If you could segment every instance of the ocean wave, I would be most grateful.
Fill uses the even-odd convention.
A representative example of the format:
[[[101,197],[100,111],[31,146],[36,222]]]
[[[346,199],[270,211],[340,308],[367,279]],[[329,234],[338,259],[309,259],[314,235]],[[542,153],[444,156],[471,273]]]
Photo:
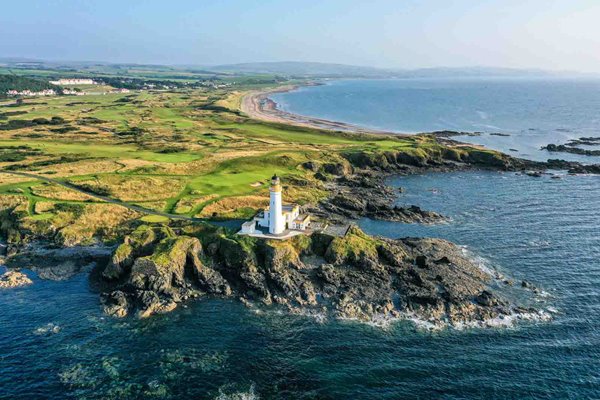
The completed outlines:
[[[451,322],[447,321],[427,319],[421,317],[410,311],[400,313],[395,316],[387,315],[376,315],[369,321],[365,321],[354,318],[338,318],[343,321],[349,321],[366,325],[385,330],[389,330],[398,323],[407,322],[411,323],[418,331],[429,332],[441,331],[447,329],[451,329],[459,331],[470,329],[511,328],[516,327],[519,322],[546,322],[552,319],[552,315],[559,312],[555,309],[548,309],[523,313],[524,312],[515,312],[506,315],[502,315],[492,318],[480,320]]]
[[[546,240],[537,239],[533,239],[526,242],[529,247],[540,248],[546,248],[551,246],[551,245],[550,241]]]
[[[47,324],[42,326],[35,329],[33,333],[36,335],[43,335],[56,334],[60,332],[62,328],[58,325],[53,323],[49,323]]]
[[[255,389],[255,384],[253,383],[247,391],[231,391],[233,385],[227,385],[219,388],[219,394],[213,399],[218,400],[256,400],[260,399]]]
[[[516,312],[506,315],[501,315],[497,317],[479,321],[461,322],[453,324],[452,327],[457,330],[461,330],[477,328],[513,328],[520,322],[546,322],[552,319],[552,315],[546,310],[538,310],[540,311],[524,313]]]
[[[504,276],[500,273],[493,267],[490,265],[491,263],[489,260],[477,254],[470,250],[467,246],[461,245],[459,247],[463,255],[474,263],[479,269],[495,278],[495,279],[500,280],[504,279]]]

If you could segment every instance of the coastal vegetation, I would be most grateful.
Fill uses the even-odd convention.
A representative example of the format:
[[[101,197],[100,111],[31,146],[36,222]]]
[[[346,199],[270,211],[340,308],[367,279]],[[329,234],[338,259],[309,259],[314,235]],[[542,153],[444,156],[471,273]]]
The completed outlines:
[[[403,207],[394,204],[396,193],[383,182],[386,174],[467,168],[522,169],[523,161],[484,148],[455,142],[435,134],[395,135],[378,132],[322,129],[319,125],[260,119],[244,108],[247,97],[271,88],[262,78],[224,87],[179,85],[150,90],[71,97],[64,96],[0,101],[0,233],[7,245],[8,267],[30,266],[45,277],[70,276],[92,261],[97,267],[92,276],[101,288],[105,312],[118,317],[133,314],[143,317],[170,311],[186,299],[205,295],[237,297],[249,305],[277,303],[294,313],[325,308],[334,316],[368,321],[378,317],[395,318],[410,312],[440,324],[459,323],[533,311],[510,304],[485,289],[493,276],[475,274],[475,267],[458,254],[459,250],[447,242],[392,241],[367,235],[350,222],[362,217],[403,222],[436,223],[445,220],[442,215],[413,206]],[[247,219],[269,204],[269,178],[275,173],[283,179],[285,202],[300,204],[325,230],[279,243],[234,234],[236,230],[218,225],[224,221]],[[76,248],[77,265],[66,263],[60,249]],[[472,276],[468,286],[457,285],[460,274]],[[435,287],[453,296],[449,301]],[[318,300],[317,292],[326,294],[326,300]],[[393,300],[401,291],[402,301]]]
[[[26,100],[18,106],[8,100],[1,103],[0,138],[0,194],[18,195],[24,211],[17,220],[46,237],[48,226],[57,231],[63,230],[61,207],[75,204],[85,209],[106,202],[90,195],[99,195],[158,211],[190,217],[222,219],[247,217],[263,206],[267,197],[266,179],[275,173],[283,177],[286,184],[286,201],[304,204],[317,202],[327,196],[322,177],[331,173],[315,171],[302,166],[313,161],[323,164],[351,164],[359,168],[374,167],[384,169],[393,163],[427,164],[429,160],[448,158],[504,162],[499,154],[487,150],[443,145],[433,137],[375,135],[328,131],[251,119],[239,110],[240,100],[253,86],[242,86],[231,89],[194,89],[140,92],[99,96],[58,97]],[[72,185],[68,189],[36,179],[33,175]],[[91,222],[79,213],[79,224]],[[140,213],[131,213],[130,217],[141,218]],[[89,241],[89,235],[83,235],[81,241]],[[109,230],[98,231],[99,238]],[[53,235],[56,241],[66,235]],[[15,173],[33,174],[26,177]]]

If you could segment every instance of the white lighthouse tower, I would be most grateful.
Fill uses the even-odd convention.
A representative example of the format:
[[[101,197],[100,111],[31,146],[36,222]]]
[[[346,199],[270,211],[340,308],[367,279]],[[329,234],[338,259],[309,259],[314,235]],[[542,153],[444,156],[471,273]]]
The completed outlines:
[[[282,192],[280,180],[278,176],[274,175],[271,180],[270,193],[269,223],[269,234],[280,234],[284,232],[285,228],[285,222],[282,210]]]

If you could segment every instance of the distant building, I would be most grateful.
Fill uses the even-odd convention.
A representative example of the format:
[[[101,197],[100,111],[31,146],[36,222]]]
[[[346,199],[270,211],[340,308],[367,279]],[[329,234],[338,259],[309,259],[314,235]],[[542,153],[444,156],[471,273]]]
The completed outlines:
[[[95,85],[98,83],[91,79],[79,78],[73,78],[69,79],[61,79],[54,81],[49,81],[50,84],[59,85]]]
[[[24,90],[20,91],[14,90],[9,90],[5,93],[9,96],[53,96],[57,94],[55,90],[51,89],[48,89],[44,90],[35,92],[30,90]]]
[[[270,195],[270,204],[268,208],[259,212],[253,219],[244,223],[239,234],[262,237],[266,238],[271,237],[278,238],[290,236],[307,231],[311,225],[310,215],[300,214],[300,208],[298,204],[282,205],[282,190],[280,178],[275,175],[271,178]]]
[[[85,92],[76,90],[64,89],[63,92],[64,95],[69,95],[82,96],[88,94]]]

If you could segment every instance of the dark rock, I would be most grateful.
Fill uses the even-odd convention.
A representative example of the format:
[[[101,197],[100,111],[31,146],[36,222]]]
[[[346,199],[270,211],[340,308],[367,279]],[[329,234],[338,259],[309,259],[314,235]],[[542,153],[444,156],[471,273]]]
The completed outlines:
[[[316,255],[320,256],[324,256],[324,255],[334,238],[333,236],[319,232],[315,232],[311,237],[311,249]]]
[[[321,181],[328,181],[328,177],[322,173],[320,172],[316,172],[314,176],[315,178]]]
[[[362,211],[365,209],[366,205],[365,201],[359,198],[342,193],[341,193],[331,199],[331,203],[337,206],[347,210],[356,211]]]
[[[492,293],[486,290],[484,290],[476,297],[476,301],[477,303],[487,307],[490,307],[498,304],[498,303],[496,299]]]
[[[415,259],[415,265],[421,268],[426,268],[427,266],[427,257],[423,255],[418,255]]]
[[[344,176],[349,175],[352,173],[352,169],[350,165],[345,163],[328,163],[323,165],[323,168],[324,172],[330,174],[340,176]]]
[[[600,156],[600,150],[595,150],[583,149],[573,146],[581,144],[578,142],[571,142],[570,145],[563,145],[549,144],[541,148],[551,152],[559,152],[575,154],[587,156]],[[586,144],[590,142],[584,142],[582,144]],[[593,144],[598,144],[597,142]]]
[[[542,175],[542,173],[538,171],[526,171],[525,174],[532,177],[541,177]]]
[[[311,171],[316,172],[319,170],[319,165],[317,162],[313,161],[309,161],[302,164],[303,169],[304,168]]]

